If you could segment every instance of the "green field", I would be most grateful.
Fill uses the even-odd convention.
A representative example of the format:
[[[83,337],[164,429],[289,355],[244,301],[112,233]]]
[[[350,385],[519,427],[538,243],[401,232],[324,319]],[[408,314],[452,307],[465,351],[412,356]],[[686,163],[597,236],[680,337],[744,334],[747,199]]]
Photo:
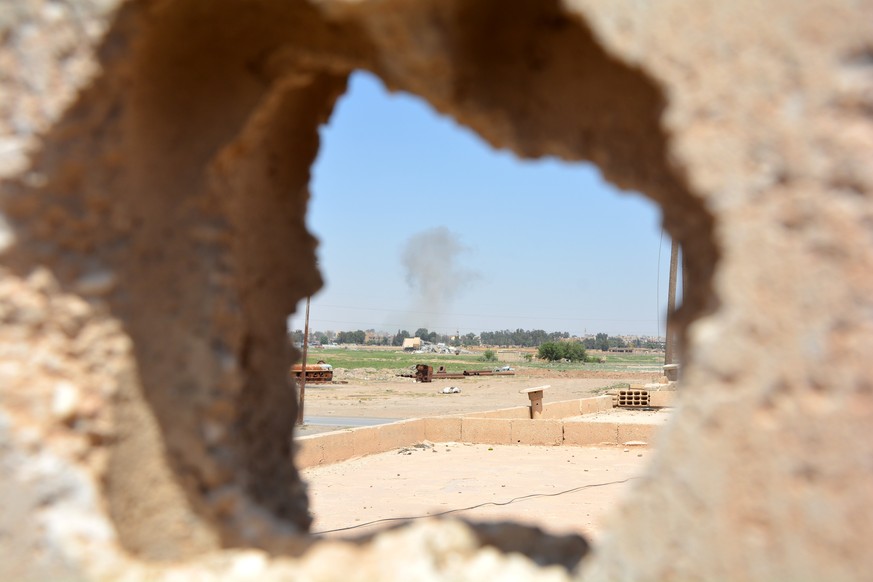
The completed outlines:
[[[508,364],[515,368],[527,368],[557,370],[643,371],[660,371],[664,355],[653,354],[606,353],[592,350],[589,355],[605,359],[605,363],[551,363],[535,360],[528,362],[485,362],[480,354],[454,355],[417,354],[394,350],[357,348],[320,348],[310,350],[308,357],[309,362],[323,360],[336,368],[353,369],[365,368],[398,370],[409,368],[420,363],[425,363],[434,367],[445,366],[448,371],[453,372],[476,369],[489,369]]]
[[[588,352],[589,357],[604,359],[604,363],[597,363],[591,362],[583,364],[575,363],[551,363],[535,360],[531,362],[520,363],[519,366],[530,368],[541,368],[553,370],[581,370],[618,371],[634,371],[651,372],[660,371],[664,361],[664,356],[660,354],[607,353],[593,350]]]
[[[308,356],[308,362],[323,360],[336,368],[355,369],[365,368],[398,370],[411,367],[420,363],[427,363],[435,368],[444,365],[448,371],[458,372],[468,369],[480,368],[485,369],[497,366],[495,362],[483,362],[480,355],[446,355],[406,353],[398,349],[394,351],[384,350],[369,350],[365,348],[330,348],[312,349]]]

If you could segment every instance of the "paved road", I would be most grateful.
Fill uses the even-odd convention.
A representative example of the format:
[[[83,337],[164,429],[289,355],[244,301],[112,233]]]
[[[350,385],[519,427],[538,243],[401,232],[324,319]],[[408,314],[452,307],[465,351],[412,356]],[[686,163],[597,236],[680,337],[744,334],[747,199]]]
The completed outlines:
[[[305,436],[347,428],[372,426],[394,422],[403,419],[395,418],[346,417],[340,416],[308,416],[304,418],[304,425],[295,429],[296,436]]]
[[[372,426],[394,422],[402,419],[384,418],[352,417],[332,416],[313,416],[304,418],[304,425],[325,426],[359,427],[368,426]]]

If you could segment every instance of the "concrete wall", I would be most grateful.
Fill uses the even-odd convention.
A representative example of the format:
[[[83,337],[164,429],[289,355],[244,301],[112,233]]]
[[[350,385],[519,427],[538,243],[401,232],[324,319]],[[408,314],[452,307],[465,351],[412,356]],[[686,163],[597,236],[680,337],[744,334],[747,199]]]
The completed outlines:
[[[610,395],[597,397],[548,403],[547,398],[543,405],[543,418],[550,419],[557,419],[611,409],[613,405],[613,399]],[[521,406],[482,412],[466,414],[466,418],[493,418],[516,419],[530,419],[530,406]],[[660,404],[653,404],[653,406],[671,406],[671,398],[673,393],[664,392],[662,396],[658,396]]]
[[[467,580],[570,576],[487,548],[462,524],[427,525],[387,534],[362,545],[309,541],[307,496],[290,458],[296,401],[284,378],[294,354],[286,348],[285,316],[322,284],[305,220],[311,165],[318,152],[318,126],[328,119],[352,69],[370,69],[390,88],[417,94],[488,142],[524,157],[590,161],[618,188],[643,193],[662,208],[666,231],[685,249],[690,284],[677,317],[686,390],[645,477],[617,513],[577,575],[586,580],[864,580],[873,569],[873,555],[862,541],[873,538],[873,439],[867,438],[873,421],[873,275],[872,0],[681,1],[501,0],[157,0],[20,0],[0,9],[0,376],[0,493],[17,502],[0,510],[0,577],[7,579],[278,579],[345,578]],[[471,435],[497,419],[479,418],[466,427]],[[542,535],[524,545],[534,553]]]
[[[631,441],[648,445],[652,443],[659,426],[626,422],[563,421],[565,418],[612,409],[612,397],[605,396],[546,404],[544,408],[544,419],[534,420],[529,419],[529,408],[521,407],[461,416],[430,417],[371,427],[362,427],[295,438],[295,464],[300,468],[330,464],[362,456],[390,451],[423,442],[458,442],[479,444],[577,446],[604,445],[622,445]]]

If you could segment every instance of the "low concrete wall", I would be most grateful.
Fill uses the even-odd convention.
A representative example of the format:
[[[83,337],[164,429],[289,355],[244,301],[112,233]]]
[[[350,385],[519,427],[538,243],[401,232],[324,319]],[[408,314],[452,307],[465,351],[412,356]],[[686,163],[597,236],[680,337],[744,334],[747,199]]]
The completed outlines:
[[[462,417],[431,417],[425,419],[425,440],[433,442],[461,442],[462,434],[461,430],[462,424]]]
[[[577,446],[607,444],[613,445],[618,443],[618,425],[614,423],[588,422],[565,422],[563,428],[563,434],[564,444]]]
[[[449,416],[414,419],[388,424],[329,432],[295,439],[295,461],[299,469],[344,461],[352,458],[394,450],[426,441],[435,442],[459,442],[479,444],[510,444],[562,446],[622,445],[629,442],[651,443],[660,425],[609,422],[565,421],[566,418],[609,410],[613,407],[611,395],[545,404],[543,419],[533,420],[529,419],[529,407],[518,407],[460,416]],[[663,392],[659,401],[668,402],[673,393]]]
[[[613,408],[613,396],[608,395],[581,399],[579,400],[580,410],[579,414],[588,414],[608,410]],[[556,405],[563,403],[555,403]]]
[[[551,402],[544,402],[542,416],[543,419],[559,419],[581,415],[581,400],[569,400],[571,401]]]
[[[509,419],[497,418],[462,418],[462,429],[461,442],[469,443],[492,444],[511,444],[511,432]]]
[[[426,424],[425,419],[412,419],[383,425],[339,430],[295,439],[296,456],[295,460],[299,469],[313,466],[340,462],[352,458],[385,452],[429,440],[434,440],[427,437]]]
[[[521,406],[495,410],[491,411],[474,413],[464,415],[465,418],[480,418],[503,419],[530,419],[530,406]]]
[[[368,427],[360,429],[350,429],[325,433],[296,439],[294,443],[297,452],[295,458],[299,469],[318,465],[340,462],[356,456],[354,442],[356,431],[369,429],[378,427]]]
[[[606,410],[613,407],[613,396],[598,396],[594,397],[555,402],[544,402],[543,409],[543,419],[558,419]],[[462,415],[466,418],[530,419],[530,406],[528,405],[482,412],[473,413]],[[661,404],[660,407],[668,404]]]
[[[662,425],[606,422],[573,421],[563,423],[563,444],[579,446],[603,445],[624,445],[628,443],[644,443],[649,446],[653,441]]]
[[[379,452],[383,452],[403,447],[422,442],[426,439],[426,424],[424,419],[412,419],[378,426],[378,444]]]
[[[563,444],[563,422],[560,420],[549,420],[545,419],[533,420],[528,419],[524,420],[514,419],[508,421],[510,432],[510,442],[513,444],[558,446]]]

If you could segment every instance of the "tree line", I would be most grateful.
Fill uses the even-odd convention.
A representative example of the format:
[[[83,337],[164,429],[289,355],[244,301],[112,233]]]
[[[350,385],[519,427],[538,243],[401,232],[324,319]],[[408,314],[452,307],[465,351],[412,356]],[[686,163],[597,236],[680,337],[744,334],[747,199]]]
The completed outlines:
[[[532,347],[537,348],[547,343],[565,343],[571,337],[569,332],[547,332],[541,329],[531,330],[518,329],[510,330],[484,331],[477,335],[473,333],[457,336],[442,334],[423,327],[411,332],[399,328],[395,334],[375,334],[360,330],[333,332],[314,331],[310,335],[310,340],[322,344],[330,343],[387,346],[401,347],[405,338],[418,337],[430,343],[442,343],[455,347],[493,346],[498,347]],[[598,350],[607,351],[611,348],[635,347],[642,348],[662,348],[664,344],[638,339],[628,342],[620,337],[598,332],[594,337],[588,337],[582,340],[580,345],[587,350]],[[303,330],[296,330],[290,334],[294,342],[300,344],[303,339]]]
[[[639,338],[635,339],[630,343],[620,337],[613,336],[609,336],[605,333],[598,333],[592,338],[590,337],[583,340],[583,345],[586,349],[593,350],[595,349],[603,351],[607,351],[611,348],[624,348],[628,347],[654,349],[660,349],[664,347],[663,342],[659,342],[645,341]]]
[[[398,329],[394,335],[379,335],[369,334],[363,330],[343,331],[328,334],[322,331],[311,332],[309,340],[321,343],[384,345],[401,346],[406,338],[418,337],[430,343],[443,343],[457,347],[472,347],[481,345],[503,347],[536,347],[548,341],[557,341],[571,337],[569,332],[547,332],[541,329],[533,330],[516,329],[510,330],[484,331],[479,334],[469,333],[458,336],[442,334],[423,327],[416,329],[413,334],[404,329]],[[291,333],[293,342],[302,343],[303,330],[296,330]]]
[[[537,347],[546,342],[551,342],[569,338],[570,336],[569,332],[547,332],[541,329],[531,330],[517,329],[513,331],[507,329],[498,331],[484,332],[480,333],[481,344],[484,345],[512,347]]]

